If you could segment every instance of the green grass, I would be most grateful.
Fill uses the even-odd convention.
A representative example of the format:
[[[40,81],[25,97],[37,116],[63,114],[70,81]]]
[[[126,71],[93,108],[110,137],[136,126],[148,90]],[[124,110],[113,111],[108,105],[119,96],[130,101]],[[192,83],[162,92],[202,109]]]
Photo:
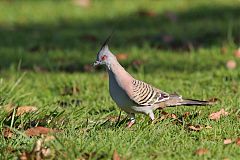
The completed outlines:
[[[21,152],[26,151],[30,152],[39,137],[28,137],[23,134],[24,130],[36,126],[43,126],[60,130],[55,136],[56,140],[50,141],[48,145],[57,159],[76,159],[82,157],[93,159],[111,159],[114,150],[116,149],[120,156],[127,159],[238,159],[240,152],[239,147],[234,143],[227,145],[222,144],[225,138],[230,138],[234,140],[240,136],[240,127],[239,123],[240,111],[240,87],[240,67],[231,70],[227,69],[225,63],[232,58],[240,66],[240,59],[235,58],[233,53],[238,47],[240,40],[240,2],[232,0],[200,1],[177,0],[150,2],[140,0],[128,2],[116,1],[92,1],[90,8],[82,8],[69,1],[0,1],[0,111],[0,159],[17,159]],[[220,98],[221,102],[211,107],[188,107],[166,108],[166,112],[176,114],[179,118],[186,112],[190,112],[190,116],[181,124],[170,118],[161,121],[153,125],[149,125],[149,119],[142,115],[137,115],[137,124],[130,129],[125,128],[125,122],[116,125],[119,109],[111,99],[108,90],[108,79],[104,69],[99,69],[89,72],[86,67],[94,62],[98,50],[101,44],[115,26],[116,29],[109,48],[115,53],[124,53],[129,55],[128,59],[121,62],[124,66],[135,78],[143,80],[170,93],[176,92],[188,98],[207,99],[214,97]],[[36,113],[15,117],[4,112],[4,106],[10,103],[17,106],[32,105],[38,108]],[[207,117],[213,112],[219,111],[222,107],[230,114],[216,122]],[[203,129],[198,132],[187,129],[187,124],[212,126],[212,129]],[[3,127],[11,126],[15,132],[11,139],[4,138]],[[207,148],[209,153],[202,156],[195,155],[195,151],[200,148]],[[172,21],[165,15],[169,12],[177,16],[177,21]],[[164,36],[169,36],[173,39],[169,42],[164,41]],[[143,15],[150,10],[154,12],[154,16]],[[162,112],[156,111],[155,116],[160,117]],[[140,65],[135,65],[136,61],[140,61]],[[76,88],[76,92],[72,92],[72,88]],[[121,120],[126,116],[123,112]],[[225,48],[225,53],[220,51]]]

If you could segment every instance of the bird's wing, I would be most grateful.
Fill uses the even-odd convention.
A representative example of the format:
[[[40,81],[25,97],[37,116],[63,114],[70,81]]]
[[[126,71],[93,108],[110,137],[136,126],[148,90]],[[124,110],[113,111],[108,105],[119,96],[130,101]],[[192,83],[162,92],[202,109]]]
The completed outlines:
[[[155,88],[148,84],[144,82],[137,80],[134,79],[132,82],[132,86],[131,89],[132,89],[130,97],[134,102],[141,106],[146,106],[153,105],[157,103],[159,103],[165,101],[169,99],[169,94],[162,91],[156,88]]]

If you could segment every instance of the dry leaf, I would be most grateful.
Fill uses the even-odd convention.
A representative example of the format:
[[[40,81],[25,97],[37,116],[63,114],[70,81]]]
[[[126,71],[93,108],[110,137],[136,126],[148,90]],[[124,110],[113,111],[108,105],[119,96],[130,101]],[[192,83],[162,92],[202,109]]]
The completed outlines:
[[[240,58],[240,48],[238,48],[234,53],[235,57]]]
[[[4,138],[12,138],[13,134],[13,132],[9,129],[11,128],[4,128],[3,130]]]
[[[223,109],[219,110],[221,111],[215,112],[209,115],[209,119],[214,120],[219,120],[221,116],[226,116],[230,113],[227,112]]]
[[[38,136],[42,134],[46,134],[44,135],[51,133],[56,132],[56,130],[49,128],[39,126],[37,127],[31,128],[26,130],[25,133],[27,136]]]
[[[188,127],[188,128],[194,131],[198,131],[202,130],[203,127],[199,126],[201,125],[197,125],[195,126],[191,125],[189,126]]]
[[[116,150],[114,150],[113,157],[112,159],[115,160],[120,160],[120,156],[118,154]]]
[[[231,70],[236,68],[237,64],[234,60],[228,60],[226,64],[226,66],[228,69],[232,69]]]
[[[26,113],[33,112],[37,111],[37,108],[33,106],[21,106],[17,108],[16,116],[18,116],[22,115]]]
[[[228,144],[232,143],[232,140],[230,139],[225,139],[224,142],[224,144]]]
[[[236,144],[240,146],[240,138],[237,138],[236,140]]]
[[[177,119],[177,116],[175,114],[171,114],[170,117],[174,119]]]
[[[198,149],[195,151],[196,156],[197,155],[201,155],[199,156],[204,155],[208,153],[208,149],[202,148]]]
[[[126,60],[128,58],[128,54],[122,53],[118,53],[120,54],[116,54],[116,58],[119,60]]]

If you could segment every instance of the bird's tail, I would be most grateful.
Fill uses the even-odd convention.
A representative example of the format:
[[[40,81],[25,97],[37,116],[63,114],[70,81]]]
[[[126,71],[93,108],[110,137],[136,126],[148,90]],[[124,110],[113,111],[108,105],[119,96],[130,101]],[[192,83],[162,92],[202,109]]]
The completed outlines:
[[[185,105],[186,106],[201,106],[212,105],[216,103],[217,99],[212,99],[208,101],[200,100],[188,99],[184,99],[180,96],[176,94],[172,94],[169,99],[166,103],[167,106],[170,107]]]
[[[186,105],[190,106],[195,105],[202,105],[200,106],[210,105],[214,104],[214,102],[208,101],[199,100],[189,99],[182,99],[182,100],[179,105]]]

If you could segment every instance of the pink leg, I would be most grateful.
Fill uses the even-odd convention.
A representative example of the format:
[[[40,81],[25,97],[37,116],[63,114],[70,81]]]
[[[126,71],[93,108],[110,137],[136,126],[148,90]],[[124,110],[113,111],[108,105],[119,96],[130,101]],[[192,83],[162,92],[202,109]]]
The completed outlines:
[[[127,128],[131,128],[135,123],[135,121],[129,121],[127,124]]]
[[[132,113],[128,115],[130,118],[130,120],[127,124],[127,128],[131,128],[135,123],[135,115]]]

